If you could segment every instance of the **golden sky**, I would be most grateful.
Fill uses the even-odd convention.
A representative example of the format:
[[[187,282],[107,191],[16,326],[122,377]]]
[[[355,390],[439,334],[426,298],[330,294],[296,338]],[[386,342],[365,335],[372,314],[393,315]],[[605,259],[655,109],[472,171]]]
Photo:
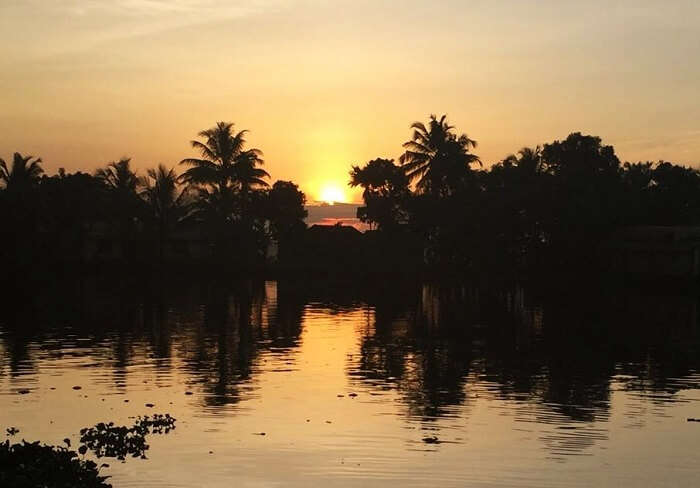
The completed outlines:
[[[521,148],[566,137],[572,130],[599,135],[625,160],[668,160],[693,166],[700,164],[700,8],[698,0],[532,1],[235,0],[0,0],[0,158],[17,151],[43,157],[49,174],[60,168],[90,170],[126,154],[140,170],[161,162],[171,165],[192,154],[187,141],[219,120],[234,121],[238,128],[250,129],[249,142],[265,152],[266,168],[274,179],[293,179],[314,201],[326,186],[345,186],[350,165],[378,157],[398,158],[412,121],[426,119],[430,113],[447,113],[450,121],[480,143],[477,152],[488,165]],[[357,201],[359,193],[345,195]]]

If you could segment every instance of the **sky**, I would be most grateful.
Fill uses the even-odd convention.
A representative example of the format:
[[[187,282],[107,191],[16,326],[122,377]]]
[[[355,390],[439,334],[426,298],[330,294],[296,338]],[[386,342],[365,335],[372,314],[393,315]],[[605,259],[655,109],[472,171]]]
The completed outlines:
[[[700,167],[700,3],[696,0],[539,1],[289,0],[0,0],[0,157],[7,159],[15,151],[42,157],[49,175],[58,169],[91,171],[125,155],[141,170],[162,163],[172,166],[193,154],[188,141],[220,120],[235,122],[237,129],[247,129],[250,146],[262,149],[271,178],[296,181],[312,202],[330,194],[348,201],[360,201],[360,193],[346,189],[349,167],[379,157],[398,158],[412,122],[427,119],[431,113],[446,114],[450,122],[479,143],[476,152],[488,166],[521,148],[561,139],[574,130],[603,137],[623,161],[664,160]]]

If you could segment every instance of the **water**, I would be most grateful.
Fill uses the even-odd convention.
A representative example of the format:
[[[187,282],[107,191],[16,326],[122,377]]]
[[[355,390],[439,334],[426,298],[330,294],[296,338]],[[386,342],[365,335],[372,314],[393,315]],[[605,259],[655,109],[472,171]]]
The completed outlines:
[[[436,486],[447,487],[480,486],[700,486],[700,424],[686,421],[700,415],[697,299],[692,293],[658,295],[624,291],[572,295],[558,300],[520,288],[498,289],[388,282],[349,285],[323,281],[240,281],[217,285],[196,280],[168,280],[163,283],[68,281],[37,290],[30,303],[10,308],[0,323],[0,429],[17,426],[20,438],[58,444],[67,436],[77,443],[79,429],[106,420],[129,425],[131,416],[167,412],[179,419],[174,433],[149,438],[148,460],[109,461],[105,470],[115,487]]]

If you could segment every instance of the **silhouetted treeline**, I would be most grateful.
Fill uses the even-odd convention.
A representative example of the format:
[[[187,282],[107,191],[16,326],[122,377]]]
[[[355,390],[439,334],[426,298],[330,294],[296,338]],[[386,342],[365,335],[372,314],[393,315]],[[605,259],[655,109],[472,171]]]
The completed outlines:
[[[413,271],[417,270],[511,272],[548,269],[595,268],[605,261],[612,233],[633,226],[695,226],[700,224],[700,171],[666,162],[621,163],[614,151],[597,137],[572,133],[566,139],[519,151],[486,169],[474,151],[478,143],[464,134],[459,135],[444,117],[432,116],[426,125],[417,121],[398,161],[378,158],[351,169],[350,186],[363,188],[364,205],[358,209],[358,217],[374,229],[364,235],[349,227],[306,226],[305,196],[293,182],[278,181],[270,188],[260,149],[246,148],[245,131],[236,132],[231,123],[219,122],[190,143],[199,156],[182,160],[183,174],[161,165],[138,176],[126,157],[92,173],[44,175],[40,160],[16,153],[10,163],[0,160],[0,205],[3,261],[21,270],[48,263],[131,263],[145,266],[210,262],[218,267],[255,268],[272,262],[287,270]],[[676,272],[700,273],[700,232],[696,244],[672,251],[655,249],[667,255],[645,259],[657,262],[665,258]],[[638,254],[623,259],[638,262]]]
[[[180,175],[163,164],[141,176],[132,168],[128,158],[113,162],[91,174],[80,172],[68,174],[62,169],[54,176],[44,175],[41,160],[15,153],[10,163],[0,160],[0,213],[2,217],[3,264],[23,270],[52,263],[90,264],[111,262],[158,266],[164,262],[183,264],[213,259],[222,265],[255,266],[263,262],[275,243],[284,253],[286,242],[305,228],[305,196],[293,182],[278,181],[270,187],[266,180],[270,177],[262,168],[262,153],[256,149],[245,149],[245,131],[235,132],[231,123],[221,123],[198,134],[201,139],[191,143],[200,157],[183,159],[180,164],[188,168]]]
[[[527,269],[575,264],[582,267],[600,264],[606,241],[615,230],[632,226],[694,226],[700,224],[700,174],[698,170],[664,162],[621,163],[612,146],[604,145],[599,137],[573,133],[566,138],[532,148],[527,147],[486,169],[482,167],[480,158],[473,153],[478,143],[464,134],[458,135],[444,117],[431,116],[428,124],[413,123],[411,139],[403,144],[404,152],[396,163],[392,160],[376,159],[352,168],[350,185],[363,187],[364,206],[358,209],[358,217],[378,230],[394,253],[387,253],[397,260],[410,263],[417,261],[448,269]],[[421,251],[422,255],[401,252],[407,248]]]

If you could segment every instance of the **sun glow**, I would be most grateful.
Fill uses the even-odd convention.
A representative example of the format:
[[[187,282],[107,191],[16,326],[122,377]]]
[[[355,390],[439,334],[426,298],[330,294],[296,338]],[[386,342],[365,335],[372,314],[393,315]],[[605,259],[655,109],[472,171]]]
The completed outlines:
[[[335,183],[326,183],[320,188],[319,200],[329,204],[338,203],[342,203],[346,201],[345,191],[341,186]]]

